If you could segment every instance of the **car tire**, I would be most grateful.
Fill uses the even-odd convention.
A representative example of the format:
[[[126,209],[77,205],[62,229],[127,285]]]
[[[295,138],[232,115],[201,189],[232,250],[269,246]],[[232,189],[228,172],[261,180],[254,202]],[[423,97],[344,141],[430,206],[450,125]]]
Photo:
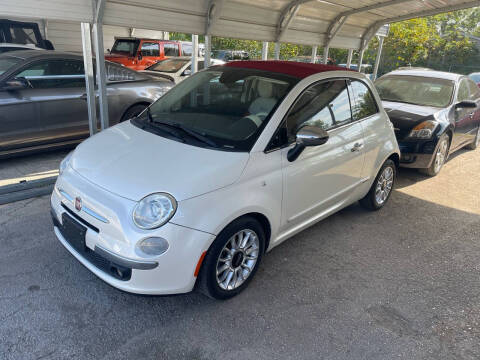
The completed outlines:
[[[123,115],[120,120],[120,122],[124,122],[125,121],[133,118],[137,116],[149,106],[146,104],[138,104],[132,106],[128,109],[127,109]]]
[[[443,134],[438,142],[437,146],[435,149],[435,155],[429,168],[421,169],[418,170],[423,174],[432,177],[438,175],[438,174],[447,160],[448,158],[448,152],[450,143],[450,139],[447,134]]]
[[[253,278],[261,262],[265,248],[265,233],[263,228],[259,222],[252,217],[246,216],[236,220],[227,226],[217,237],[208,250],[201,267],[197,284],[197,289],[210,298],[222,300],[230,298],[236,295],[245,289]]]
[[[480,127],[477,131],[474,141],[466,146],[468,148],[466,149],[475,150],[477,148],[480,143]]]
[[[395,183],[396,175],[396,167],[395,163],[391,159],[387,159],[382,166],[377,175],[369,191],[366,196],[359,201],[361,205],[366,209],[372,211],[376,211],[380,209],[385,205],[389,198],[392,192]]]

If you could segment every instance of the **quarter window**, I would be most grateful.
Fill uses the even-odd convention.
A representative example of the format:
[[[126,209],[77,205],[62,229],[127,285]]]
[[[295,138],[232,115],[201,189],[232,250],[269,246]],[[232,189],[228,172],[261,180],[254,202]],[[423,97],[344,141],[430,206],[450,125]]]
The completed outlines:
[[[15,77],[22,77],[28,80],[34,88],[60,88],[81,87],[85,86],[85,82],[83,62],[81,61],[69,59],[63,59],[61,60],[47,60],[34,63],[15,75]]]
[[[141,55],[144,56],[159,57],[160,55],[160,50],[159,45],[158,43],[150,42],[145,42],[143,43],[142,44],[141,51]]]
[[[480,96],[479,89],[478,85],[472,80],[468,79],[466,81],[468,82],[470,97],[471,100],[475,100],[479,98]]]
[[[349,96],[346,81],[342,80],[329,81],[318,83],[310,87],[298,98],[295,104],[288,114],[286,121],[289,140],[293,140],[298,129],[304,126],[315,126],[320,128],[326,130],[349,123],[352,120]]]
[[[177,44],[169,43],[165,43],[164,46],[164,52],[165,56],[179,56],[179,48]]]
[[[373,115],[378,113],[378,107],[374,97],[372,93],[368,87],[361,81],[351,79],[351,86],[354,96],[355,101],[352,98],[352,111],[354,120],[359,120]]]

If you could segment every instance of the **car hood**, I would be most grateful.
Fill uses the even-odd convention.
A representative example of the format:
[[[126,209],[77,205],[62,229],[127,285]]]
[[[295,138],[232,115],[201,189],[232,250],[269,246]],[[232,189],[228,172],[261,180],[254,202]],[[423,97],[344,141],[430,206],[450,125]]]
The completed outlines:
[[[411,129],[425,120],[438,118],[435,116],[444,110],[433,107],[415,105],[402,103],[383,101],[382,103],[394,127],[398,138],[399,133],[402,135],[407,135]]]
[[[149,70],[142,70],[138,72],[140,72],[144,74],[146,74],[154,78],[168,80],[174,82],[175,82],[175,80],[173,74],[160,72]]]
[[[105,59],[108,60],[115,59],[126,58],[133,57],[132,55],[124,54],[111,53],[107,55],[105,55]]]
[[[180,201],[206,193],[230,185],[239,178],[249,159],[249,153],[229,152],[202,148],[171,140],[148,132],[136,127],[128,121],[103,131],[88,139],[78,146],[73,155],[70,162],[72,168],[82,176],[97,185],[111,192],[130,200],[137,201],[149,194],[157,192],[167,192]]]

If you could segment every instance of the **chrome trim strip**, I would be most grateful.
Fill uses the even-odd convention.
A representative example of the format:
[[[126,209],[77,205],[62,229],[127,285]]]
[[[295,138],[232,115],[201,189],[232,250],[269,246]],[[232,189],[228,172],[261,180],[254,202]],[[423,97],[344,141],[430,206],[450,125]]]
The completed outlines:
[[[83,206],[81,210],[82,211],[94,218],[102,222],[107,224],[109,223],[108,219],[102,216],[91,209],[85,206]],[[73,197],[62,189],[59,189],[59,192],[69,201],[73,204],[74,200]]]
[[[68,200],[73,203],[73,197],[72,197],[62,189],[59,189],[60,194],[62,195]]]
[[[100,215],[89,208],[85,206],[82,206],[81,212],[82,211],[100,221],[107,224],[108,223],[109,223],[108,219]]]
[[[158,266],[158,262],[154,261],[143,261],[131,259],[126,258],[113,253],[112,252],[97,245],[95,245],[94,251],[103,257],[119,265],[134,269],[146,270],[150,270],[155,268]]]

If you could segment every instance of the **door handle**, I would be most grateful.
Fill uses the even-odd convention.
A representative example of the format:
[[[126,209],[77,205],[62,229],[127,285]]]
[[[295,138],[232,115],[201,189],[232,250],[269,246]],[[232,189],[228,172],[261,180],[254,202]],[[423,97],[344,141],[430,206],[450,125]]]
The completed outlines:
[[[85,93],[81,95],[80,98],[81,99],[85,100],[86,102],[87,98],[87,94]],[[98,98],[98,94],[95,94],[95,98]]]
[[[358,143],[360,142],[356,143],[355,143],[353,147],[351,148],[351,152],[355,152],[360,151],[363,147],[363,143]]]

